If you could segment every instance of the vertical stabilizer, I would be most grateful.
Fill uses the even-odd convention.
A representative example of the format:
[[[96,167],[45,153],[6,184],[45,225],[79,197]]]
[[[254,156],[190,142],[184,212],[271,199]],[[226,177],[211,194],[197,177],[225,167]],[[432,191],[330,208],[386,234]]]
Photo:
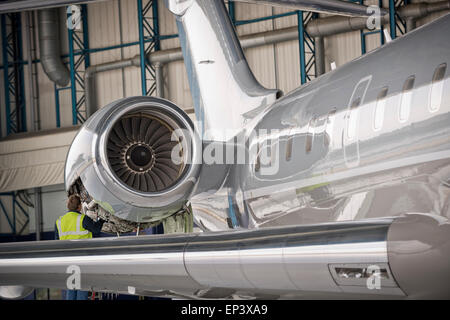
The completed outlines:
[[[166,4],[170,11],[176,15],[178,29],[197,119],[202,123],[202,135],[204,139],[226,141],[235,135],[245,124],[248,119],[244,114],[248,112],[272,103],[276,100],[278,90],[270,90],[261,86],[255,78],[249,67],[224,5],[223,1],[199,0],[166,0]]]

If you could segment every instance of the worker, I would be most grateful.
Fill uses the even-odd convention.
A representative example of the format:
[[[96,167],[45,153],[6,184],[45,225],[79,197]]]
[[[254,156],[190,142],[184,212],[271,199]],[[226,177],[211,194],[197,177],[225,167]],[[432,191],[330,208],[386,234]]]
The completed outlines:
[[[83,239],[88,239],[99,234],[105,221],[101,219],[95,222],[87,216],[81,213],[82,206],[80,197],[74,194],[69,197],[67,203],[68,212],[64,216],[60,216],[56,222],[55,229],[55,239],[60,240]],[[72,290],[66,290],[66,300],[88,300],[88,291]]]

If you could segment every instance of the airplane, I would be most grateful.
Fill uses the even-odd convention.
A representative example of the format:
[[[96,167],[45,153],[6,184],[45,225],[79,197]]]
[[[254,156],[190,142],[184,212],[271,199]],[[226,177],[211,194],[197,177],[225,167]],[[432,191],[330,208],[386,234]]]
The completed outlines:
[[[166,0],[167,7],[175,15],[195,109],[196,124],[181,109],[170,101],[154,97],[131,97],[116,101],[100,109],[85,122],[72,143],[66,162],[65,182],[68,193],[81,193],[86,206],[97,206],[97,211],[135,224],[156,223],[190,205],[197,225],[203,232],[82,240],[0,244],[0,297],[19,299],[38,287],[66,289],[73,278],[82,290],[192,299],[261,298],[268,299],[334,298],[339,299],[399,299],[450,298],[450,223],[450,85],[448,65],[450,58],[450,14],[446,15],[321,76],[287,94],[261,86],[250,70],[222,1],[192,0],[182,1]],[[274,1],[263,3],[301,5],[313,11],[365,16],[365,7],[331,0]]]

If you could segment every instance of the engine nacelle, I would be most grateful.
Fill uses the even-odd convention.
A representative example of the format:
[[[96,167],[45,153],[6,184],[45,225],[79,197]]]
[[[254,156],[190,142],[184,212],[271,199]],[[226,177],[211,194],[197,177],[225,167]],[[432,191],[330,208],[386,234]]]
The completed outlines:
[[[157,221],[180,209],[193,192],[199,176],[201,153],[201,143],[194,129],[194,125],[186,113],[169,101],[153,97],[132,97],[116,101],[100,109],[85,122],[72,143],[67,158],[65,170],[65,185],[67,192],[79,178],[90,196],[104,209],[124,220],[144,223]]]

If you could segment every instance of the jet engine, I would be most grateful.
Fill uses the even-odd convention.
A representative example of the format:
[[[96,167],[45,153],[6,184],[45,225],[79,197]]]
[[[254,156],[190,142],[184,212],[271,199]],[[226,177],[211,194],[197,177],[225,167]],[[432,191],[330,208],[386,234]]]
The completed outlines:
[[[115,217],[138,223],[150,223],[158,221],[181,209],[194,190],[199,176],[201,153],[201,142],[195,132],[193,123],[186,113],[169,101],[153,97],[132,97],[116,101],[102,108],[90,117],[80,129],[71,145],[67,158],[65,170],[65,186],[68,193],[79,193],[85,205],[95,203],[104,211],[108,212]]]

